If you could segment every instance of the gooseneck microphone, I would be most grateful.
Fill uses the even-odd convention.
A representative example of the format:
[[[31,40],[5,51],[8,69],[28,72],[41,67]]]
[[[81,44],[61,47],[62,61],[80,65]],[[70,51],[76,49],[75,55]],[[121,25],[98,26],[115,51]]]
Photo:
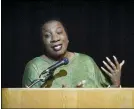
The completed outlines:
[[[63,59],[59,61],[53,65],[51,66],[41,73],[41,75],[47,73],[45,72],[50,72],[55,70],[57,68],[63,65],[67,65],[69,62],[67,58],[63,58]]]
[[[69,62],[68,58],[64,58],[62,59],[51,66],[49,67],[45,70],[39,75],[39,79],[34,80],[29,86],[26,85],[27,88],[30,88],[37,83],[41,81],[45,82],[49,77],[53,75],[53,71],[57,68],[63,65],[67,65]]]

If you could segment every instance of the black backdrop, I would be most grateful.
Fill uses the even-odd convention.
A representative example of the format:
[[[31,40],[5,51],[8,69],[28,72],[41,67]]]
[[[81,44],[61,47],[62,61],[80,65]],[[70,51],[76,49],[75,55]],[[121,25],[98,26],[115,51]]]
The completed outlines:
[[[133,62],[134,51],[133,47],[134,39],[134,2],[130,1],[125,2],[118,2],[92,1],[88,2],[83,0],[84,1],[51,1],[53,0],[45,1],[10,1],[2,0],[1,21],[2,26],[1,30],[2,34],[1,33],[2,38],[1,43],[2,41],[2,87],[21,87],[21,83],[24,69],[27,62],[33,58],[42,54],[43,49],[40,38],[40,28],[46,19],[53,18],[59,18],[66,26],[69,37],[70,42],[69,46],[69,50],[77,52],[85,53],[90,56],[95,60],[99,67],[103,65],[102,62],[107,55],[111,60],[113,55],[117,56],[119,60],[125,59],[126,62],[122,70],[122,75],[121,82],[123,87],[134,87],[134,66]]]

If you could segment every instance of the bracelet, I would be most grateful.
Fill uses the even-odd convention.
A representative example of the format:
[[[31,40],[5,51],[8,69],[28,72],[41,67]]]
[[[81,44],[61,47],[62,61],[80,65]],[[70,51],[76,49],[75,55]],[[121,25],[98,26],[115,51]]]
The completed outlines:
[[[116,87],[111,87],[111,85],[110,85],[106,88],[114,88]],[[121,84],[119,88],[122,88]]]

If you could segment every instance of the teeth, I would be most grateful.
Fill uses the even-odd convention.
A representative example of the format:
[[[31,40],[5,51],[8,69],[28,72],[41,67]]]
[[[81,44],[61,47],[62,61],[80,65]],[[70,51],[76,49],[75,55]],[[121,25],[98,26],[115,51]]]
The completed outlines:
[[[55,46],[54,49],[56,50],[60,50],[61,49],[61,45],[57,45],[59,46]]]

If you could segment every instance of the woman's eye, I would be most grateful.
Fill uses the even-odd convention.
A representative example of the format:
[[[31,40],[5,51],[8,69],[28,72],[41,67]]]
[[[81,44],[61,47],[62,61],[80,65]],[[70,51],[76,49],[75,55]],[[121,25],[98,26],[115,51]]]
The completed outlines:
[[[51,36],[47,34],[46,34],[44,35],[46,39],[47,38]]]
[[[62,32],[57,32],[57,34],[62,34]]]
[[[46,39],[47,38],[50,37],[48,35],[44,35]]]

